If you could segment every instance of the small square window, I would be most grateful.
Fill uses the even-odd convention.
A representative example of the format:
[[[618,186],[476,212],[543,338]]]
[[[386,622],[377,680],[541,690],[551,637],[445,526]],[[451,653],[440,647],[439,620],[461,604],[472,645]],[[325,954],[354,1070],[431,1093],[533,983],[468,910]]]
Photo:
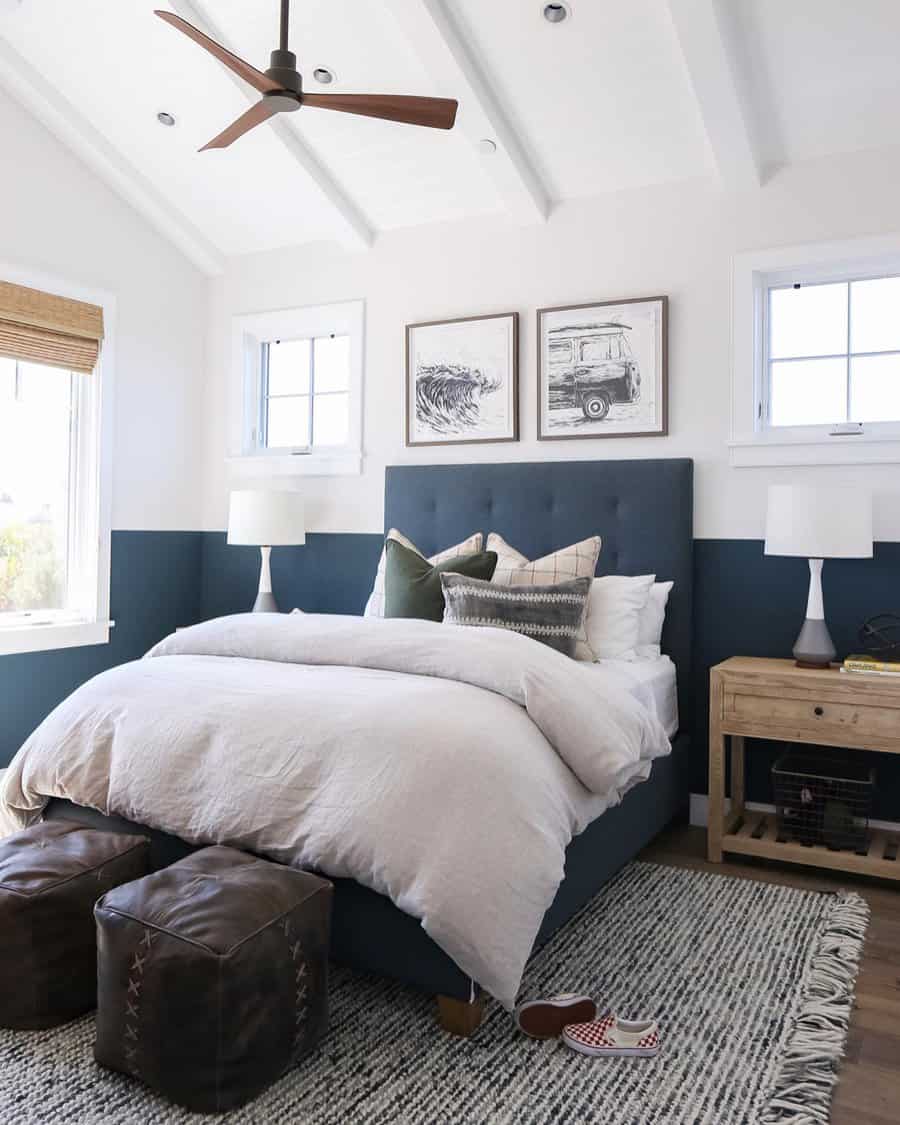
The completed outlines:
[[[767,288],[765,350],[760,412],[764,428],[815,426],[851,426],[855,424],[900,422],[900,275],[805,284],[775,285]]]
[[[267,471],[275,475],[359,475],[362,467],[363,384],[365,303],[357,300],[242,315],[233,319],[234,393],[240,395],[240,433],[235,426],[229,445],[229,460],[249,469],[252,458],[256,463],[251,472]]]
[[[350,336],[336,335],[303,339],[267,341],[261,344],[261,447],[270,450],[306,450],[312,448],[343,447],[348,441],[350,412]]]

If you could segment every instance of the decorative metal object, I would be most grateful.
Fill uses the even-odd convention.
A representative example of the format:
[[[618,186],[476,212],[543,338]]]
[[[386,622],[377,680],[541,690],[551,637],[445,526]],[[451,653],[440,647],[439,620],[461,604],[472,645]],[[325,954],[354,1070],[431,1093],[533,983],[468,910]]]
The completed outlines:
[[[900,615],[893,613],[882,613],[870,617],[860,627],[858,635],[861,647],[868,653],[886,662],[900,661]]]

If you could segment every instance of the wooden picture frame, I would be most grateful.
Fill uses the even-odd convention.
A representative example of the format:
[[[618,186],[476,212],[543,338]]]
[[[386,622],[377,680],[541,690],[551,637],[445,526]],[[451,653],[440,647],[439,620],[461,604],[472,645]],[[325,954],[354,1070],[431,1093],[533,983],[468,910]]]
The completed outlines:
[[[406,325],[405,400],[405,443],[407,447],[513,442],[519,440],[519,313],[507,312]]]
[[[537,436],[540,441],[667,435],[668,429],[668,299],[665,295],[541,308],[537,311],[538,395]]]

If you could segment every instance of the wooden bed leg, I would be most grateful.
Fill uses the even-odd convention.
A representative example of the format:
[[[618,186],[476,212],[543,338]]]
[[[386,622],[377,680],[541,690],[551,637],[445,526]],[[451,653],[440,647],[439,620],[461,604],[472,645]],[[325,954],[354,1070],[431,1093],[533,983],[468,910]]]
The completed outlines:
[[[484,997],[480,996],[471,1003],[446,996],[438,995],[438,1022],[442,1029],[453,1035],[467,1037],[476,1031],[482,1021],[484,1010]]]

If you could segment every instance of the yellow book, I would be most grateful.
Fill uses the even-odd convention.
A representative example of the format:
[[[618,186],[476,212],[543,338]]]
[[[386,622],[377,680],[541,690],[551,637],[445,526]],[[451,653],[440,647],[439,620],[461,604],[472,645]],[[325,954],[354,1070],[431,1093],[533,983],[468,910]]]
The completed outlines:
[[[885,672],[891,672],[900,674],[900,661],[880,661],[870,656],[863,654],[851,654],[844,660],[843,665],[847,670],[856,671]]]

